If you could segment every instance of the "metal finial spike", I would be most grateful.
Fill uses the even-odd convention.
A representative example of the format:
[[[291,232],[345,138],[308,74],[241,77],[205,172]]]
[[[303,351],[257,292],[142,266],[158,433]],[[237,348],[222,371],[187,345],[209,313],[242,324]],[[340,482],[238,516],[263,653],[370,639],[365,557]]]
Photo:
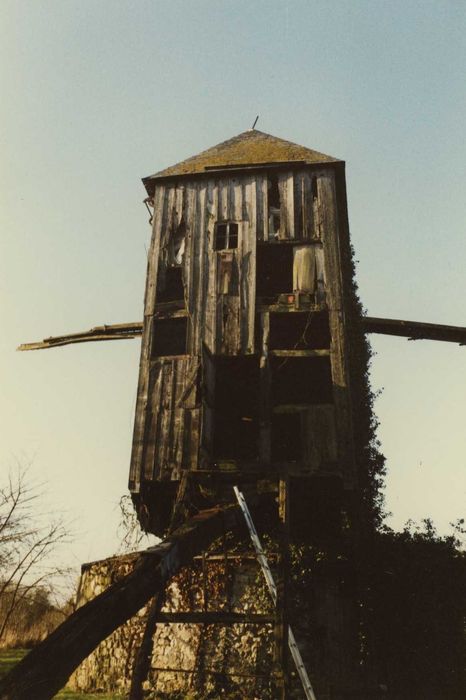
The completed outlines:
[[[254,130],[256,125],[259,118],[259,115],[257,115],[253,124],[251,130]]]

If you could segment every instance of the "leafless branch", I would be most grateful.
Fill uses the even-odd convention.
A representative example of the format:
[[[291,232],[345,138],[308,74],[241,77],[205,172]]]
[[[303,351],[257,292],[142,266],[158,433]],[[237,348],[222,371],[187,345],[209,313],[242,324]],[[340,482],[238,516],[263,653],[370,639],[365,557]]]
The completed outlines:
[[[46,585],[58,576],[63,576],[64,570],[53,561],[57,548],[68,541],[67,527],[62,518],[44,514],[40,507],[43,494],[43,484],[34,484],[27,469],[18,464],[9,474],[6,485],[0,489],[0,641],[5,633],[15,611],[22,602],[36,590],[45,590]]]

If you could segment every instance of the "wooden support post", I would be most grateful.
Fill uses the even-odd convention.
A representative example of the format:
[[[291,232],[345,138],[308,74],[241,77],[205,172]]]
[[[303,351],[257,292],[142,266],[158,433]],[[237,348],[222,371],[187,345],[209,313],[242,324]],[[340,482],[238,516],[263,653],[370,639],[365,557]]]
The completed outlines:
[[[277,585],[277,599],[275,635],[275,647],[277,674],[277,697],[281,700],[288,700],[289,696],[288,651],[288,630],[289,626],[288,617],[288,582],[290,561],[289,548],[290,544],[289,529],[289,480],[287,476],[279,480],[279,492],[278,505],[280,526],[279,531],[279,559]]]
[[[144,692],[143,685],[148,676],[151,665],[153,646],[153,639],[157,622],[165,597],[164,589],[160,591],[153,599],[150,607],[141,643],[134,660],[129,697],[129,700],[143,700]]]
[[[271,375],[269,357],[270,314],[266,312],[261,315],[262,333],[260,353],[260,381],[261,385],[260,426],[260,456],[263,463],[270,464],[271,460]]]

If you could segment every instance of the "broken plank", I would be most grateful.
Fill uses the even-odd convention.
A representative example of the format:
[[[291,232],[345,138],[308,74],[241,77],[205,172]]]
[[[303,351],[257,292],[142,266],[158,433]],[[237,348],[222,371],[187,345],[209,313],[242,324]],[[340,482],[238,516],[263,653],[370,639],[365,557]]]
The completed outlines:
[[[129,323],[97,326],[87,331],[65,335],[46,338],[41,341],[22,344],[16,350],[23,351],[44,349],[78,343],[111,340],[130,339],[142,336],[142,322],[133,322]]]
[[[466,344],[466,327],[444,325],[404,320],[369,317],[363,317],[361,321],[365,332],[406,337],[411,340],[426,339],[458,343],[461,345]]]

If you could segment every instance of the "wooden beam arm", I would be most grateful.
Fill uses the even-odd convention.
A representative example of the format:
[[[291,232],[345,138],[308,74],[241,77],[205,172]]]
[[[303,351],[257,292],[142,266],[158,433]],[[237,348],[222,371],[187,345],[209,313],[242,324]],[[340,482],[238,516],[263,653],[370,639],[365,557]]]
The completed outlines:
[[[367,333],[374,333],[406,337],[410,340],[425,339],[458,343],[462,345],[466,345],[466,327],[436,324],[404,320],[370,317],[366,316],[361,319],[363,330]],[[134,322],[118,324],[97,326],[87,331],[66,335],[50,337],[38,342],[21,344],[17,349],[23,351],[44,349],[78,343],[111,340],[120,340],[136,338],[142,335],[143,322]],[[275,355],[290,354],[298,354],[298,351],[274,351]],[[299,351],[299,354],[322,354],[324,351]]]
[[[365,333],[375,333],[406,337],[410,340],[427,339],[432,340],[458,343],[462,345],[466,344],[466,327],[445,325],[403,320],[371,317],[364,317],[361,319]]]
[[[21,344],[17,349],[21,351],[44,349],[78,343],[111,340],[130,339],[142,336],[142,322],[133,322],[129,323],[97,326],[87,331],[71,334],[46,338],[41,341],[30,343]]]

